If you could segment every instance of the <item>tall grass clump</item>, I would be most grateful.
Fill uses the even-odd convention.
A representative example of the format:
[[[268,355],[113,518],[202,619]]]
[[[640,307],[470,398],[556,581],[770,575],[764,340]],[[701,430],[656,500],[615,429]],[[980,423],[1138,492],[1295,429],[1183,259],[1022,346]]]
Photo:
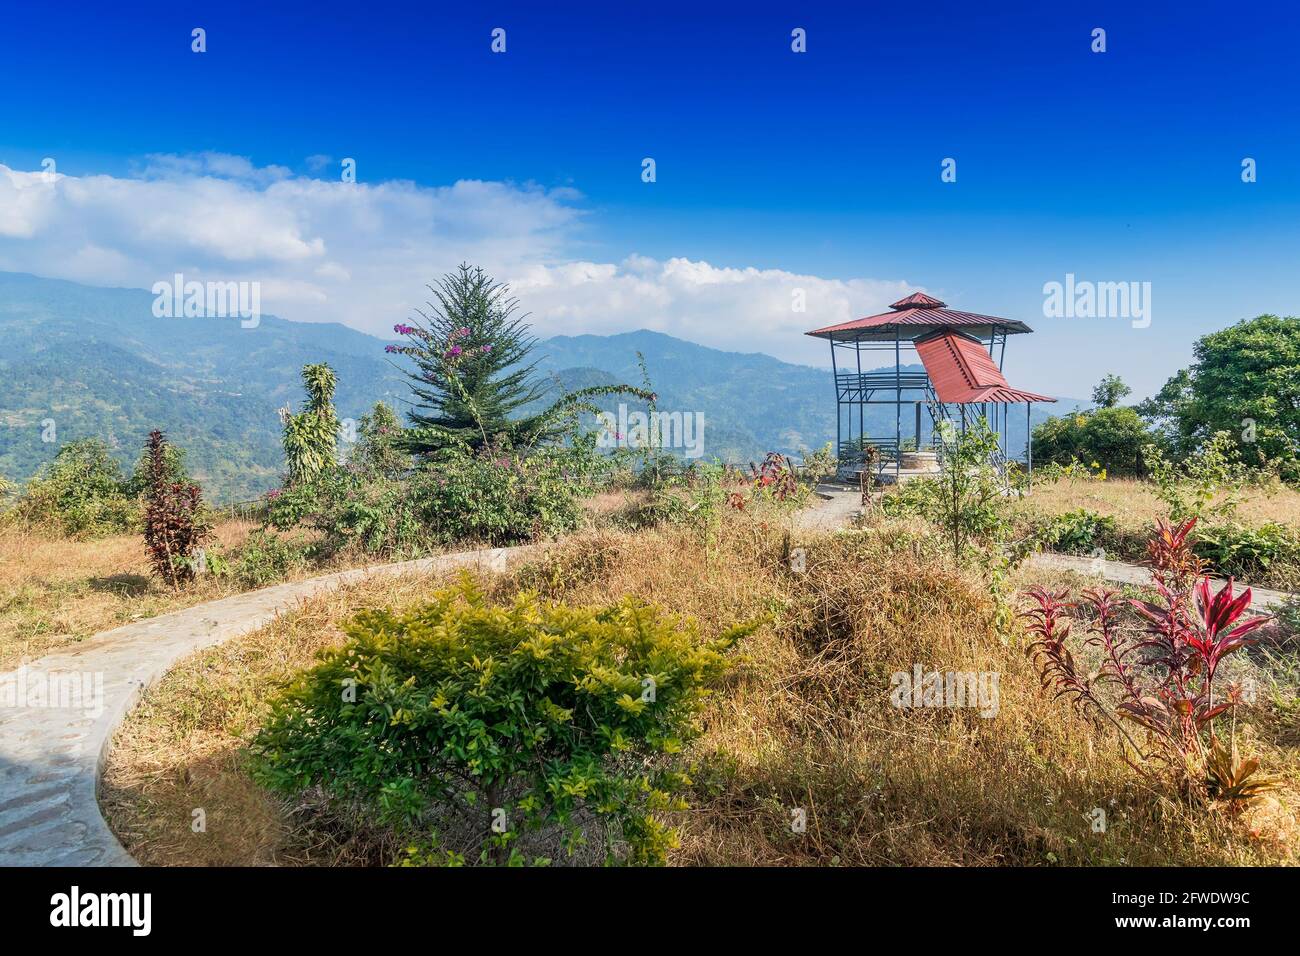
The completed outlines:
[[[978,566],[951,562],[951,537],[922,519],[876,518],[862,529],[793,543],[780,531],[739,517],[724,524],[706,548],[689,527],[584,537],[557,548],[544,563],[520,573],[520,582],[578,602],[600,593],[628,593],[707,617],[765,615],[766,626],[746,642],[742,661],[706,713],[706,731],[693,749],[695,789],[677,862],[711,865],[1139,865],[1244,863],[1289,857],[1294,849],[1269,846],[1250,824],[1206,814],[1174,787],[1161,788],[1133,774],[1115,737],[1086,724],[1041,691],[1038,671],[1024,653],[1030,639],[1017,624],[1008,632],[999,603]],[[949,674],[981,690],[963,705],[950,706]],[[919,672],[923,693],[898,694]],[[1283,752],[1270,748],[1261,758],[1275,764]]]

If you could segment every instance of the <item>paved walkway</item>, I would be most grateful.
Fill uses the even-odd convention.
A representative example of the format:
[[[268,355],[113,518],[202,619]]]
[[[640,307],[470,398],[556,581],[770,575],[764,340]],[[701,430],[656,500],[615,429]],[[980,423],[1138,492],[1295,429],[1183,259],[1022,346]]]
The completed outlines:
[[[1141,566],[1115,561],[1052,553],[1037,553],[1027,559],[1031,565],[1097,575],[1111,582],[1144,585],[1151,583],[1150,571]],[[1272,612],[1292,596],[1288,593],[1251,586],[1252,596],[1251,608],[1258,612]],[[1215,581],[1215,588],[1221,588],[1223,581]]]
[[[795,531],[812,533],[835,530],[843,527],[862,512],[862,499],[860,489],[844,484],[820,484],[815,491],[816,497],[812,504],[795,514],[793,521]]]
[[[195,606],[105,632],[66,650],[48,655],[15,671],[0,673],[0,866],[129,865],[135,864],[108,828],[97,803],[97,786],[114,731],[146,689],[180,660],[197,651],[255,631],[314,595],[371,577],[428,572],[469,566],[504,570],[509,560],[541,550],[539,545],[448,554],[420,560],[347,571],[269,588]]]

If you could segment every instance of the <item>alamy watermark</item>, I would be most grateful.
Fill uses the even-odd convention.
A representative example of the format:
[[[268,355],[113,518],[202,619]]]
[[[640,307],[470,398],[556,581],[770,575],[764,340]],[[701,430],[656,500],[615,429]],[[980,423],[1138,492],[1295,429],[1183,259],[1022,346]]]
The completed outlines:
[[[104,707],[103,672],[53,671],[46,672],[30,670],[25,664],[14,671],[0,675],[0,708],[31,708],[79,710],[94,718],[102,714]]]
[[[51,910],[49,920],[51,926],[59,928],[94,927],[119,927],[131,929],[133,937],[150,936],[152,895],[147,892],[82,892],[78,885],[72,885],[68,892],[54,894],[50,899]]]
[[[154,283],[151,290],[154,295],[153,314],[156,318],[239,317],[241,328],[256,328],[260,323],[260,282],[254,281],[185,281],[183,274],[177,272],[171,281],[165,280]]]
[[[896,672],[891,675],[890,688],[890,704],[897,708],[968,708],[977,709],[980,717],[994,718],[999,710],[999,672],[947,671],[924,671],[922,665],[915,664],[912,672]]]
[[[1045,283],[1042,290],[1044,296],[1043,313],[1046,318],[1111,318],[1130,319],[1133,328],[1148,328],[1151,323],[1151,282],[1096,282],[1076,279],[1074,273],[1067,273],[1065,282],[1051,281]]]
[[[704,454],[704,412],[655,412],[629,411],[626,403],[620,403],[617,414],[603,411],[596,413],[601,427],[597,436],[597,445],[601,448],[625,447],[639,448],[681,449],[686,458],[697,459]]]

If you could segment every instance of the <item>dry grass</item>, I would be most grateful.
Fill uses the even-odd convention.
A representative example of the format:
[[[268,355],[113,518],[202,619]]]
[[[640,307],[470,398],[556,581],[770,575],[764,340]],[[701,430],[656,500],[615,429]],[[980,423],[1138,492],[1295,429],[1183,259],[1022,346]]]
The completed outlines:
[[[1149,483],[1133,479],[1109,479],[1102,481],[1063,479],[1057,482],[1036,486],[1032,495],[1020,500],[1019,509],[1032,514],[1053,515],[1083,508],[1114,518],[1120,528],[1144,532],[1153,524],[1155,519],[1166,515],[1167,509],[1152,491],[1153,486]],[[1272,521],[1300,528],[1300,491],[1281,484],[1269,489],[1251,489],[1246,492],[1237,513],[1243,523],[1254,527]]]
[[[0,529],[0,670],[17,664],[25,657],[35,657],[86,638],[107,629],[233,593],[232,586],[209,579],[176,592],[152,576],[141,537],[137,534],[87,540],[47,537],[11,525]],[[223,548],[238,546],[256,525],[245,521],[224,521],[215,528],[216,539]]]
[[[807,573],[789,572],[780,534],[747,516],[734,515],[708,543],[684,530],[588,533],[558,546],[546,560],[491,583],[502,598],[522,585],[573,602],[604,603],[629,592],[719,627],[761,615],[768,622],[743,647],[732,675],[713,700],[691,754],[696,784],[674,861],[682,865],[1093,865],[1214,865],[1297,863],[1296,808],[1299,804],[1297,668],[1280,658],[1272,692],[1238,724],[1240,739],[1286,782],[1282,790],[1238,820],[1188,801],[1173,787],[1143,782],[1126,766],[1112,737],[1045,698],[1016,638],[994,631],[991,598],[980,579],[944,563],[923,525],[887,521],[858,532],[793,542],[807,548]],[[242,768],[242,746],[257,726],[273,682],[308,662],[317,649],[340,639],[339,623],[360,606],[418,601],[430,581],[355,587],[318,600],[271,628],[195,658],[171,673],[123,728],[105,780],[105,806],[128,847],[145,863],[371,863],[387,859],[392,847],[358,821],[329,818],[311,799],[289,806],[259,791]],[[969,709],[898,709],[889,704],[890,675],[919,664],[926,670],[998,673],[998,715],[986,719]],[[1095,835],[1085,815],[1100,806],[1107,814],[1108,832]],[[190,832],[191,810],[207,810],[207,833]],[[806,832],[792,832],[792,813],[806,813]]]

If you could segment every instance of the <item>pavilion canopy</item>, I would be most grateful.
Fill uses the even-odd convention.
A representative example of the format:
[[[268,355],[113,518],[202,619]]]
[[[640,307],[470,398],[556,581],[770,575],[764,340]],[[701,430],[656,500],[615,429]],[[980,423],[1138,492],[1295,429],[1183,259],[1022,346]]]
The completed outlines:
[[[976,335],[987,337],[995,331],[1004,334],[1027,333],[1033,331],[1021,321],[948,309],[945,302],[918,291],[892,304],[889,312],[862,318],[810,331],[807,335],[837,341],[894,339],[896,334],[904,340],[913,340],[936,329],[958,328]]]
[[[1053,398],[1013,388],[1009,384],[982,343],[969,335],[953,330],[938,330],[916,339],[914,344],[939,401],[945,404],[1055,402]]]

